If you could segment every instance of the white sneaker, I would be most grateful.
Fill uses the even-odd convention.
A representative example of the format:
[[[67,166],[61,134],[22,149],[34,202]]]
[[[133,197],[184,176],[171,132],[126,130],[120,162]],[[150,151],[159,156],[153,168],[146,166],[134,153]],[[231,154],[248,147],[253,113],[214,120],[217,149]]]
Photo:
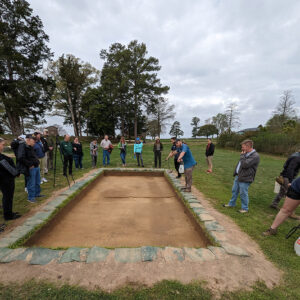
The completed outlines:
[[[25,192],[28,193],[28,191],[26,187],[25,188]]]
[[[41,180],[40,183],[41,186],[43,184],[43,180]]]
[[[42,178],[42,181],[46,183],[47,182],[49,181],[45,178]]]

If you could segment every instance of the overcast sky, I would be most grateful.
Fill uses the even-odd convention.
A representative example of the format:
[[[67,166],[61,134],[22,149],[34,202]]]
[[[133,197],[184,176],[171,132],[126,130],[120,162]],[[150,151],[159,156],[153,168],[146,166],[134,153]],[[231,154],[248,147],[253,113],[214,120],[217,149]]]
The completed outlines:
[[[202,126],[205,120],[220,112],[224,112],[227,105],[233,101],[238,104],[240,112],[241,128],[255,127],[266,122],[271,115],[278,102],[283,90],[292,90],[300,113],[300,0],[223,0],[185,0],[153,0],[149,1],[137,0],[124,1],[120,0],[28,0],[35,14],[39,15],[50,38],[50,46],[56,58],[64,53],[72,54],[100,69],[102,65],[99,55],[100,49],[107,49],[114,41],[126,44],[135,39],[146,44],[150,55],[158,58],[162,67],[159,75],[163,83],[170,86],[169,102],[176,105],[176,120],[180,121],[186,137],[191,135],[190,122],[193,116],[199,116]],[[50,119],[49,124],[58,121]]]

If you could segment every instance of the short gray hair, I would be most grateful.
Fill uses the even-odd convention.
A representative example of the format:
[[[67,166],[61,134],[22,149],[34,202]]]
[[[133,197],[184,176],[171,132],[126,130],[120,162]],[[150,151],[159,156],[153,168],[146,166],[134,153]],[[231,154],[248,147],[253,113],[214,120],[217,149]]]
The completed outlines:
[[[253,147],[254,143],[252,140],[248,139],[243,141],[242,140],[241,145],[242,145],[246,144],[247,145],[251,147]]]

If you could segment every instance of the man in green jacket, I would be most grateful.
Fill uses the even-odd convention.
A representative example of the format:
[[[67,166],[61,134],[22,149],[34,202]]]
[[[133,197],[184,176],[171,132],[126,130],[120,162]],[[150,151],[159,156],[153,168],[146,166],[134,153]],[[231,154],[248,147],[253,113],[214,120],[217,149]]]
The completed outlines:
[[[72,175],[73,154],[73,147],[71,142],[70,141],[70,137],[67,133],[64,137],[64,142],[63,140],[60,144],[60,150],[63,156],[63,175],[66,176],[67,176],[67,169],[69,165],[69,175]]]

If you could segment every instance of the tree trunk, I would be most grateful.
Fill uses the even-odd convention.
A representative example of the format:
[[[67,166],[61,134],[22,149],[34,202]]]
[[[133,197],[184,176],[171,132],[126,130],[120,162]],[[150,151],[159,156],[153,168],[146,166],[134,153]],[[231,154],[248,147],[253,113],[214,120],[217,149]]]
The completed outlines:
[[[16,136],[18,136],[22,134],[23,133],[20,118],[17,114],[11,111],[10,108],[5,105],[5,109],[7,114],[10,127],[11,130],[13,135]]]
[[[137,136],[137,129],[138,125],[137,118],[137,109],[138,111],[137,107],[138,105],[137,101],[137,97],[135,94],[135,102],[134,117],[134,135],[136,140]]]
[[[75,119],[75,115],[73,109],[72,102],[69,90],[67,87],[67,92],[68,100],[69,108],[71,113],[71,117],[74,129],[74,132],[75,136],[78,136],[78,130],[77,125]]]

